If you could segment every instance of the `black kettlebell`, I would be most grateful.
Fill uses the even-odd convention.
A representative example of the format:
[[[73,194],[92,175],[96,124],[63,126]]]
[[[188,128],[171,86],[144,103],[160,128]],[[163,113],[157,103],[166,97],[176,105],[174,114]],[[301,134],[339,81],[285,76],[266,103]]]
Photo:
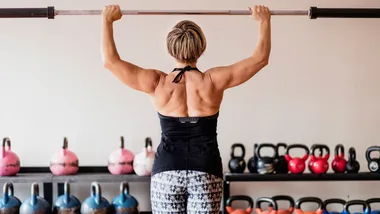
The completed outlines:
[[[257,156],[255,154],[256,148],[257,150],[258,144],[256,143],[255,142],[253,151],[253,155],[249,160],[247,166],[248,169],[250,173],[257,173]]]
[[[274,173],[275,169],[275,160],[277,156],[277,146],[273,144],[269,143],[263,143],[258,146],[255,153],[258,159],[257,162],[257,170],[259,174],[270,174]],[[272,148],[274,152],[273,156],[261,156],[260,152],[262,148],[264,148],[267,147]]]
[[[236,143],[231,146],[231,154],[230,152],[231,158],[229,162],[229,169],[231,173],[242,173],[244,172],[246,167],[246,163],[244,159],[245,155],[245,148],[243,144],[239,143]],[[242,151],[241,155],[239,156],[235,156],[235,152],[236,148],[240,148]]]
[[[348,152],[348,156],[349,156],[348,160],[346,164],[346,169],[347,173],[355,173],[359,172],[360,168],[360,164],[359,163],[356,159],[356,152],[354,148],[352,147],[350,147]]]
[[[378,146],[370,146],[366,151],[366,159],[368,163],[368,168],[372,173],[376,173],[380,172],[380,158],[371,158],[371,153],[375,152],[376,151],[380,152],[380,147]]]
[[[287,148],[287,144],[281,142],[276,145],[277,149],[276,152],[277,154],[275,166],[275,172],[278,174],[287,174],[288,172],[288,162],[285,158],[284,155],[279,155],[279,150],[282,146],[285,150]]]

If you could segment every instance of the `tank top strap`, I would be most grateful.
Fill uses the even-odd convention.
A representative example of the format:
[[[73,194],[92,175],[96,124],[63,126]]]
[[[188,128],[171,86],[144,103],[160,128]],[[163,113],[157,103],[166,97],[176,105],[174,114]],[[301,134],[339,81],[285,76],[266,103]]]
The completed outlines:
[[[181,80],[184,72],[192,70],[195,70],[200,72],[198,68],[189,66],[187,66],[183,68],[174,68],[172,72],[176,71],[180,71],[173,80],[172,82],[175,83],[179,83]]]

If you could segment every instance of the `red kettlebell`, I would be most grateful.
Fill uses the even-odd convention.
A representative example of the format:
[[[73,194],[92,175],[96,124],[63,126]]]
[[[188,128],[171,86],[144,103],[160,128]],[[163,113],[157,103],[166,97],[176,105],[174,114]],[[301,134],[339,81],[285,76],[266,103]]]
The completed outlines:
[[[278,206],[277,213],[278,214],[292,214],[294,210],[295,204],[295,202],[293,198],[289,196],[285,195],[276,195],[278,196],[273,196],[272,198],[277,204],[277,201],[288,201],[289,203],[289,207],[286,209],[280,209]],[[271,208],[272,207],[268,208],[271,209]]]
[[[335,154],[334,158],[332,162],[332,168],[335,173],[344,173],[346,170],[346,166],[347,162],[344,156],[345,156],[344,151],[344,146],[341,144],[337,144],[335,148]]]
[[[226,207],[227,213],[234,214],[250,214],[253,210],[253,200],[251,197],[244,195],[234,195],[236,196],[231,196],[226,202]],[[232,206],[231,207],[233,201],[247,201],[249,204],[248,208],[244,209],[233,209]]]
[[[306,145],[298,144],[293,144],[288,146],[285,152],[285,157],[288,162],[288,168],[291,174],[301,174],[304,172],[306,163],[305,163],[309,156],[309,149]],[[289,155],[290,149],[300,148],[305,150],[305,153],[303,157],[293,157]]]
[[[324,210],[324,206],[323,202],[320,198],[314,197],[305,197],[298,199],[296,202],[295,210],[295,214],[322,214]],[[301,205],[304,203],[313,203],[313,202],[318,204],[318,206],[317,210],[313,211],[306,211],[302,210]]]
[[[313,173],[312,166],[312,165],[314,162],[315,161],[310,159],[308,165],[308,167],[309,171]],[[318,157],[322,157],[323,155],[323,150],[320,146],[319,149],[319,153]],[[318,144],[314,144],[310,147],[310,151],[314,150],[314,147],[320,145]],[[314,154],[315,156],[315,153]]]
[[[317,174],[323,174],[327,172],[329,168],[329,165],[328,160],[330,156],[330,150],[328,146],[323,144],[316,144],[311,152],[310,159],[310,160],[312,163],[311,165],[312,173]],[[327,153],[322,156],[315,156],[315,151],[318,149],[324,149],[326,152]]]
[[[11,150],[11,140],[7,137],[3,139],[2,149],[1,150],[0,169],[0,176],[13,176],[17,174],[19,172],[20,168],[20,160],[17,154],[16,154],[12,151]]]
[[[125,138],[121,137],[121,142],[120,149],[117,150],[112,152],[109,156],[108,161],[108,169],[111,174],[117,175],[126,174],[130,174],[134,172],[133,167],[133,161],[135,156],[131,151],[124,148],[124,139]]]
[[[258,214],[277,214],[278,208],[278,204],[277,206],[276,200],[275,202],[272,198],[266,197],[261,197],[256,200],[256,206],[255,213]],[[267,211],[263,211],[261,207],[261,204],[265,202],[268,203],[269,203],[268,209]]]
[[[68,147],[68,141],[66,137],[65,136],[62,148],[62,150],[56,153],[51,157],[50,164],[50,168],[51,172],[55,175],[72,175],[77,173],[79,169],[79,162],[78,158],[75,153],[69,150]]]

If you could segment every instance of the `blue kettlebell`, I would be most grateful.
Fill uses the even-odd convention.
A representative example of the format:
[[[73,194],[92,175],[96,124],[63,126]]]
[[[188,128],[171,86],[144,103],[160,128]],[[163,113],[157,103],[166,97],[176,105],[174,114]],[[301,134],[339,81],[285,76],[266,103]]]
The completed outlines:
[[[362,200],[352,200],[347,202],[346,202],[344,206],[342,214],[371,214],[371,208],[369,204],[366,201]],[[352,213],[349,211],[349,207],[350,207],[354,205],[362,205],[363,207],[363,212],[358,212]]]
[[[346,201],[342,199],[334,198],[330,199],[328,199],[323,202],[323,208],[324,206],[323,214],[342,214],[343,211],[337,212],[339,211],[328,211],[327,206],[330,204],[341,204],[343,207],[346,203]]]
[[[129,186],[128,182],[122,182],[120,185],[120,195],[113,199],[112,204],[113,209],[115,213],[116,214],[138,214],[139,212],[139,204],[135,197],[129,194]]]
[[[372,203],[380,203],[380,198],[372,198],[365,201],[371,206]],[[371,214],[380,214],[380,210],[372,210],[372,207],[371,209]]]
[[[80,214],[81,203],[79,199],[74,196],[70,194],[70,186],[68,182],[65,182],[64,185],[64,194],[58,197],[55,202],[53,208],[53,213],[56,214],[70,213],[71,214]]]
[[[31,187],[31,196],[23,202],[20,208],[20,214],[51,214],[51,207],[49,203],[43,198],[39,196],[39,188],[38,183],[33,183]]]
[[[14,196],[14,188],[12,183],[7,182],[7,183],[4,184],[3,189],[3,196],[0,200],[1,200],[0,205],[0,212],[3,213],[14,214],[18,214],[21,204],[21,202],[18,198]]]
[[[91,196],[85,199],[82,204],[81,207],[81,214],[113,214],[112,211],[110,203],[101,195],[101,189],[100,185],[96,182],[92,182],[91,185]]]

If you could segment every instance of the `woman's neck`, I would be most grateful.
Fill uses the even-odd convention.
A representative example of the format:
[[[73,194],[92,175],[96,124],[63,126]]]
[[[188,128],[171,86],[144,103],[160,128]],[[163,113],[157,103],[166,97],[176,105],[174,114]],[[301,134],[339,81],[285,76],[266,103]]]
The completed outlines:
[[[192,66],[190,67],[194,68],[198,66],[196,64],[198,63],[177,63],[176,68],[183,68],[187,66]]]

